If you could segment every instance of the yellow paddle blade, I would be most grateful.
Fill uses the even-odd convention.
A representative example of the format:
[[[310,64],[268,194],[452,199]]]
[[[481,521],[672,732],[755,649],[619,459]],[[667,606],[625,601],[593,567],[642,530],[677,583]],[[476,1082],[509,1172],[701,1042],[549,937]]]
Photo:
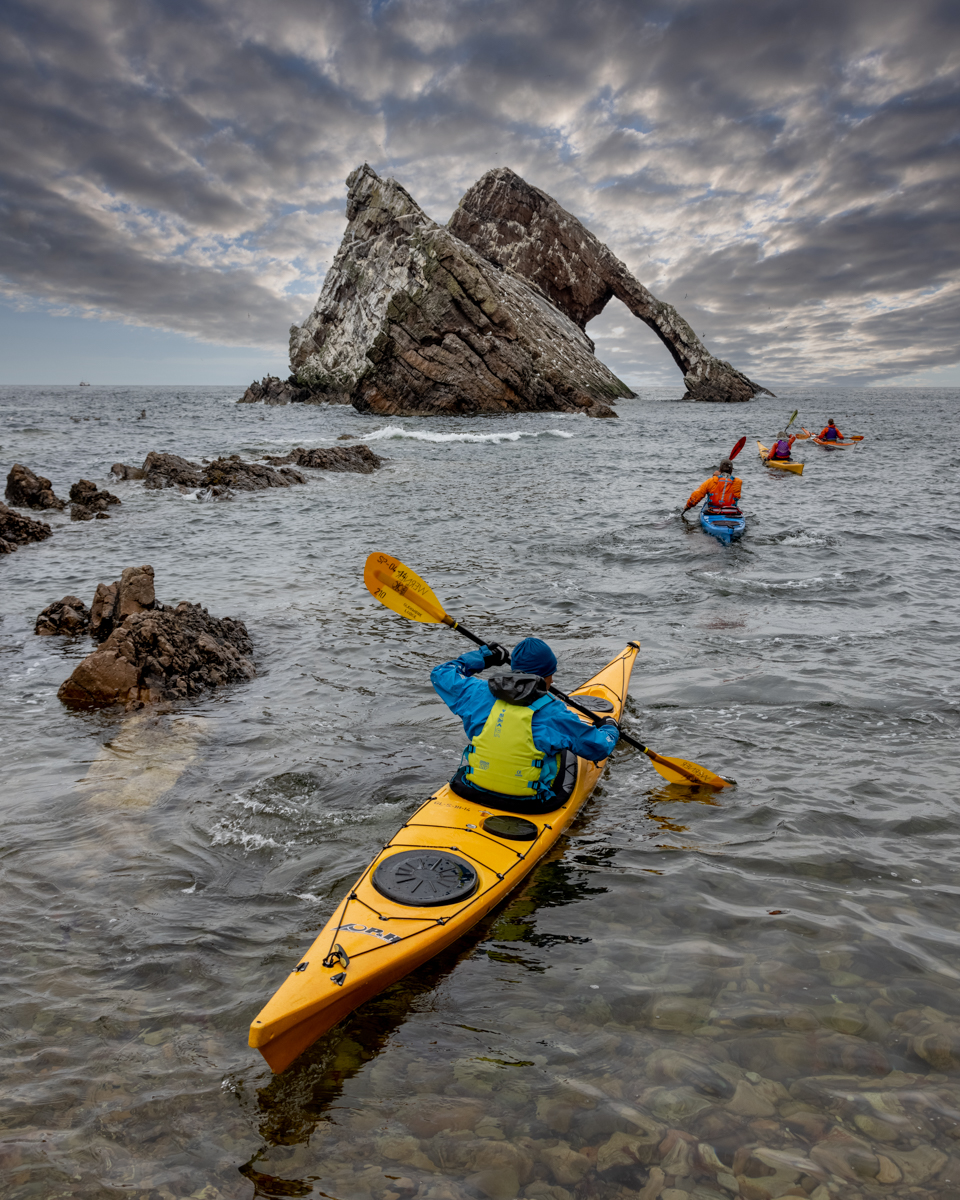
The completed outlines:
[[[648,749],[646,752],[657,772],[670,782],[689,785],[693,783],[703,783],[716,788],[722,788],[735,785],[731,781],[726,780],[699,764],[680,758],[662,756]]]
[[[439,623],[452,624],[434,593],[422,578],[395,558],[386,554],[375,552],[368,556],[364,569],[364,583],[372,595],[385,606],[408,619],[424,623]]]

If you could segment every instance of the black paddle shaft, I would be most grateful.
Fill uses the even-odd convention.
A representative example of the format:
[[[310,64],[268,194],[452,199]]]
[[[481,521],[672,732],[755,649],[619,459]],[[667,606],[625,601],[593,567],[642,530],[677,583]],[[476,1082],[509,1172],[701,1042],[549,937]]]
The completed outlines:
[[[600,717],[595,713],[552,685],[549,689],[550,693],[590,719],[594,725],[599,726],[604,723],[604,718]],[[489,644],[465,628],[459,623],[454,620],[450,627],[481,647]],[[629,744],[644,753],[648,753],[648,747],[624,732],[617,722],[621,738]]]

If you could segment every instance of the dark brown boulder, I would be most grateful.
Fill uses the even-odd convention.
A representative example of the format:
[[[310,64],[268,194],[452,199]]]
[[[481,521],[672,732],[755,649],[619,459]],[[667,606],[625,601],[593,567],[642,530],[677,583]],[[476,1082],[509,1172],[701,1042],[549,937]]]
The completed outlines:
[[[146,472],[141,468],[117,462],[111,466],[111,473],[115,475],[122,480],[141,480],[145,478]]]
[[[35,623],[35,633],[42,636],[63,635],[75,636],[84,633],[88,630],[90,621],[90,611],[82,600],[72,595],[68,595],[48,606],[38,616]]]
[[[189,490],[201,487],[203,483],[202,467],[177,455],[152,451],[147,454],[142,467],[145,488],[155,490],[176,487]]]
[[[725,361],[713,357],[675,307],[657,300],[627,269],[611,250],[546,193],[532,186],[509,168],[497,168],[486,173],[462,198],[447,227],[452,234],[486,258],[530,282],[581,328],[601,312],[614,295],[658,335],[682,372],[687,388],[686,398],[709,401],[745,401],[769,390],[757,385]]]
[[[50,480],[37,475],[31,470],[21,464],[15,463],[9,473],[6,481],[5,496],[11,505],[17,507],[35,509],[65,509],[66,503],[54,494]]]
[[[465,415],[527,411],[560,411],[610,417],[616,415],[607,402],[634,394],[595,357],[593,344],[582,329],[519,275],[502,270],[430,219],[396,180],[383,180],[366,164],[348,177],[347,230],[314,309],[304,324],[291,329],[291,368],[300,386],[310,388],[318,400],[348,396],[359,411],[381,415]]]
[[[120,505],[120,499],[106,490],[99,490],[93,481],[82,479],[70,487],[71,513],[71,520],[108,519],[109,515],[105,510],[111,505]]]
[[[23,516],[0,502],[0,554],[12,553],[20,546],[43,540],[51,536],[52,530],[48,524]]]
[[[92,614],[99,622],[95,637],[101,638],[109,621],[111,632],[97,649],[85,658],[58,691],[59,700],[73,708],[89,708],[121,703],[129,708],[155,702],[185,699],[211,687],[255,677],[256,671],[251,659],[252,646],[244,623],[233,619],[212,617],[199,605],[183,602],[175,607],[155,603],[152,567],[126,568],[118,584],[98,587]]]
[[[311,449],[297,448],[285,457],[266,456],[266,461],[274,465],[278,465],[292,462],[304,468],[344,472],[371,473],[382,465],[383,459],[372,451],[363,443],[348,447],[316,448]]]
[[[158,607],[156,601],[153,568],[148,565],[123,569],[121,580],[108,584],[98,583],[90,613],[90,635],[98,642],[105,642],[115,629],[121,625],[126,617],[140,612],[154,610]]]
[[[271,488],[284,488],[298,484],[305,484],[306,480],[299,472],[290,468],[284,468],[278,471],[270,467],[241,460],[239,456],[233,455],[226,458],[221,457],[204,466],[203,475],[203,485],[208,488],[227,487],[235,491],[246,491],[265,490]]]

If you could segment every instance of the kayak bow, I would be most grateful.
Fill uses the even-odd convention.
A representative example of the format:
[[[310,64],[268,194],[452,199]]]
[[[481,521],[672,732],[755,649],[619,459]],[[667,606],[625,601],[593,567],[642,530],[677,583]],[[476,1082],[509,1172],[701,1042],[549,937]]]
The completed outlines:
[[[250,1026],[249,1045],[258,1049],[275,1073],[283,1071],[312,1043],[358,1007],[456,941],[511,892],[565,833],[599,780],[605,765],[578,758],[576,783],[569,801],[551,813],[519,817],[460,798],[445,784],[418,809],[364,871],[307,952]],[[620,721],[639,645],[633,643],[572,694],[580,703]]]

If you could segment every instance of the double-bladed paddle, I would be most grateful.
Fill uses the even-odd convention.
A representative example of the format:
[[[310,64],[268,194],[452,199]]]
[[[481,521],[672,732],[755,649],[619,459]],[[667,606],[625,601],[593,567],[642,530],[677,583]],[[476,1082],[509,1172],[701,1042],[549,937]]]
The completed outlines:
[[[393,557],[382,553],[372,553],[366,559],[363,582],[372,595],[386,607],[409,619],[423,623],[443,624],[480,646],[489,645],[445,612],[442,605],[427,583],[416,573]],[[683,759],[661,756],[621,730],[620,737],[648,757],[659,774],[670,782],[696,785],[705,784],[718,788],[732,786],[733,782],[722,778],[701,765]],[[551,693],[598,725],[603,725],[603,718],[551,685]]]

